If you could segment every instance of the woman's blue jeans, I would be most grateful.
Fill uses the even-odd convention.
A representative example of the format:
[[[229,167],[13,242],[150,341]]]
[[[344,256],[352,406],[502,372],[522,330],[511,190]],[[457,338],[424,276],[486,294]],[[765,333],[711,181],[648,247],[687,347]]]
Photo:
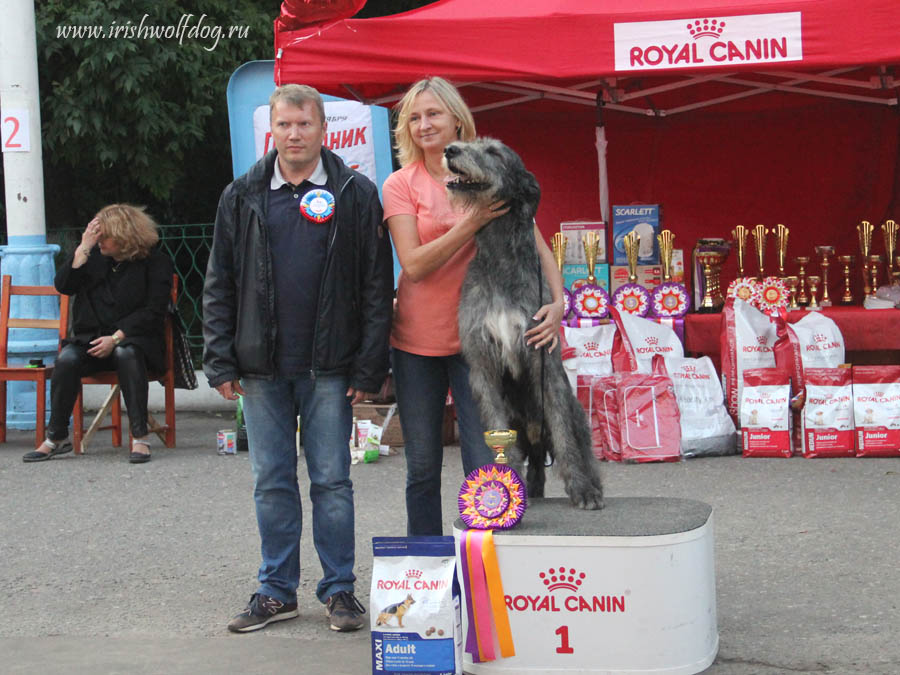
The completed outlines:
[[[481,466],[494,461],[494,454],[484,441],[482,423],[469,386],[469,368],[460,354],[442,357],[423,356],[392,349],[392,371],[404,440],[407,468],[406,495],[408,536],[441,535],[443,531],[441,505],[441,472],[443,457],[442,427],[448,386],[452,393],[459,426],[461,453],[464,473],[452,482],[452,492],[456,493],[465,475]]]
[[[267,380],[244,378],[241,383],[245,392],[243,406],[247,429],[251,465],[255,481],[254,496],[261,543],[262,562],[258,572],[259,592],[287,603],[295,602],[300,573],[301,500],[297,475],[296,416],[301,415],[303,446],[310,483],[309,496],[312,504],[313,540],[324,573],[315,593],[323,604],[334,592],[354,590],[354,512],[352,483],[349,476],[350,464],[349,444],[352,422],[352,408],[346,394],[349,378],[342,376],[319,376],[314,379],[307,375],[302,377]]]

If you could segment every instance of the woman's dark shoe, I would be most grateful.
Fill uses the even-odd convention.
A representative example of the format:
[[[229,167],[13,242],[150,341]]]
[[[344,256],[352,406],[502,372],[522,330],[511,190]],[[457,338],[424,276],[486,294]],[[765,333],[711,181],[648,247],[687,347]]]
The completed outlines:
[[[57,443],[52,441],[46,440],[40,447],[47,447],[50,452],[42,452],[38,450],[31,451],[22,456],[23,462],[38,462],[48,460],[58,455],[65,454],[72,451],[73,447],[71,442],[66,441]]]
[[[129,458],[129,462],[134,464],[150,462],[151,457],[149,450],[150,446],[149,442],[142,440],[132,440],[132,450]],[[147,453],[134,452],[135,445],[144,445],[147,449]]]

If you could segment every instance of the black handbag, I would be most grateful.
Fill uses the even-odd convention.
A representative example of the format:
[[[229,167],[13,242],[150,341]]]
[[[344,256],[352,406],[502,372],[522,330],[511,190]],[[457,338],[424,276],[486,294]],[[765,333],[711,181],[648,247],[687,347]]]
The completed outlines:
[[[190,348],[183,322],[176,308],[169,305],[169,315],[171,320],[173,341],[173,360],[174,382],[174,388],[192,390],[198,388],[198,383],[193,366]]]

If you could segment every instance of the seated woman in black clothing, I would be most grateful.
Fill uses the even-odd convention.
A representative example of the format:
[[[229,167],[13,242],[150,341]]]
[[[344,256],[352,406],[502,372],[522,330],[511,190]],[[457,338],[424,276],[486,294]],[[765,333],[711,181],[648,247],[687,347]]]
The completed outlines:
[[[129,462],[142,463],[150,460],[147,419],[148,371],[164,371],[164,322],[171,291],[173,268],[171,261],[156,245],[159,239],[155,223],[141,208],[123,204],[113,204],[102,209],[88,225],[76,250],[57,271],[55,288],[65,295],[74,295],[71,336],[65,340],[55,363],[51,381],[51,412],[46,440],[35,450],[24,455],[25,462],[43,461],[72,450],[68,437],[68,425],[78,393],[81,377],[101,370],[117,370],[133,437]]]

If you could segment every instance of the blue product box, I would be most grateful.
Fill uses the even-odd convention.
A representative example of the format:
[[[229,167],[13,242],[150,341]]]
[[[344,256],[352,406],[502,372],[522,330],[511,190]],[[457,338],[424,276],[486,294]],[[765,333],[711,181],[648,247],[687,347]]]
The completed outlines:
[[[661,205],[648,204],[612,206],[612,249],[614,265],[627,265],[628,261],[625,252],[623,240],[626,235],[635,229],[641,238],[638,260],[638,264],[645,264],[658,265],[660,262],[657,236],[660,230],[661,216]]]
[[[572,283],[577,280],[586,278],[588,273],[587,264],[565,264],[563,267],[563,279],[565,288],[571,290]],[[610,265],[604,264],[595,264],[595,276],[597,280],[597,284],[609,292],[609,277]]]

